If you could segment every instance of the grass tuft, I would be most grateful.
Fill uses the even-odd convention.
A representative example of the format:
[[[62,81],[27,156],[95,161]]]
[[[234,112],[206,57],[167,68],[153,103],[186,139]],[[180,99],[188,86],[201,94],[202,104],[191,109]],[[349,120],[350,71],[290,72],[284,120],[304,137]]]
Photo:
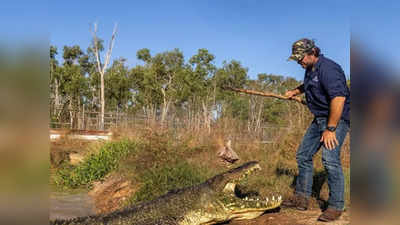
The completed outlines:
[[[172,166],[170,164],[160,168],[155,167],[151,169],[144,172],[141,177],[140,181],[143,183],[141,187],[134,195],[129,202],[134,203],[151,200],[170,191],[197,184],[206,180],[208,174],[206,170],[192,165],[183,161]]]

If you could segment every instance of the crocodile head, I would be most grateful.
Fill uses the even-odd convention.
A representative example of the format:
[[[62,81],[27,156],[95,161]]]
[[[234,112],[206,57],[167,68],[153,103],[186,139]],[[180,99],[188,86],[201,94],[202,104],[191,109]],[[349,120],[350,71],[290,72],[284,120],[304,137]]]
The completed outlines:
[[[262,215],[265,211],[279,207],[282,201],[281,196],[274,196],[262,197],[257,194],[250,197],[245,194],[240,194],[237,190],[237,186],[243,179],[262,169],[257,161],[252,161],[218,175],[208,180],[208,185],[213,191],[212,197],[208,196],[207,195],[206,200],[201,200],[203,207],[200,211],[198,210],[193,211],[186,216],[186,222],[180,224],[212,224],[219,223],[231,220],[239,220],[252,219]]]

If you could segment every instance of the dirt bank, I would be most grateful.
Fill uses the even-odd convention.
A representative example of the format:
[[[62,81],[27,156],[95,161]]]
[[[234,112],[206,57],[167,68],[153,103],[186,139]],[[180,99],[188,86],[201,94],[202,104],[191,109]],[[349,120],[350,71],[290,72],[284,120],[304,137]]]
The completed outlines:
[[[282,209],[278,212],[270,212],[263,215],[257,218],[252,220],[242,221],[233,221],[226,224],[235,225],[321,225],[325,224],[334,225],[346,225],[350,224],[350,217],[348,211],[344,212],[344,213],[338,221],[327,223],[317,221],[318,216],[322,213],[320,209],[313,209],[306,211],[301,211],[290,209]]]

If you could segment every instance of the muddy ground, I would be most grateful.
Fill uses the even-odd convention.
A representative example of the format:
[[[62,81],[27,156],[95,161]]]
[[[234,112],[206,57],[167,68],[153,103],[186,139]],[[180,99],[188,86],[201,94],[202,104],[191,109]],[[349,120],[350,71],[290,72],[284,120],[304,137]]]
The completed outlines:
[[[348,211],[344,212],[340,219],[336,221],[332,222],[323,222],[317,221],[317,219],[321,213],[321,209],[312,209],[305,211],[301,211],[290,209],[281,209],[278,211],[272,212],[268,212],[261,216],[257,218],[252,220],[240,221],[233,221],[225,224],[234,225],[322,225],[326,224],[333,225],[346,225],[350,224],[350,217]]]

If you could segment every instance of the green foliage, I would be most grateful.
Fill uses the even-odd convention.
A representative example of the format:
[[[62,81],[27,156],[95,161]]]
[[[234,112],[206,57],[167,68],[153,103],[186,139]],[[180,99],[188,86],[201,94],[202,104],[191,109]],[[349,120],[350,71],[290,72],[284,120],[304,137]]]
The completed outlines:
[[[227,87],[225,86],[240,88],[244,86],[248,78],[247,74],[248,70],[248,68],[244,68],[239,61],[233,60],[229,62],[229,63],[225,61],[223,63],[223,67],[217,71],[216,76],[215,78],[217,82],[217,86],[222,87]]]
[[[136,55],[137,57],[137,59],[141,60],[147,63],[149,63],[151,60],[150,50],[146,48],[138,50]]]
[[[105,97],[107,104],[107,108],[111,111],[117,109],[121,110],[127,107],[132,104],[131,99],[132,94],[130,90],[131,82],[128,69],[125,65],[125,59],[121,58],[118,60],[114,60],[113,64],[109,70],[107,70],[105,77]]]
[[[76,188],[80,186],[86,185],[90,185],[94,181],[99,180],[106,176],[110,172],[118,168],[120,160],[124,159],[127,155],[136,151],[137,149],[137,143],[129,140],[122,140],[115,142],[107,142],[100,148],[98,152],[88,155],[82,163],[75,166],[66,166],[63,168],[58,170],[54,178],[54,182],[59,186],[63,186],[69,188]]]
[[[191,57],[189,61],[190,65],[190,73],[186,76],[187,80],[185,80],[188,88],[191,90],[187,93],[191,98],[198,97],[202,98],[202,100],[207,101],[207,97],[212,91],[215,87],[215,82],[213,79],[216,70],[216,66],[213,63],[215,57],[213,54],[209,53],[207,49],[199,49],[197,54]]]
[[[240,98],[235,97],[231,98],[231,102],[230,102],[229,106],[227,106],[225,111],[223,115],[227,116],[231,116],[234,118],[238,118],[241,120],[247,120],[249,117],[248,113],[249,107],[248,96]]]
[[[199,49],[197,53],[185,60],[184,54],[178,49],[169,50],[152,55],[149,49],[144,48],[137,51],[137,59],[142,61],[144,65],[137,65],[130,69],[126,64],[126,59],[120,58],[115,60],[105,74],[105,93],[106,111],[116,111],[129,113],[142,112],[149,118],[165,120],[169,118],[186,117],[187,121],[197,121],[203,124],[210,124],[209,115],[215,115],[216,119],[226,116],[237,118],[245,122],[249,122],[250,126],[262,123],[270,123],[280,125],[285,125],[282,121],[289,115],[295,114],[293,103],[289,103],[282,100],[245,95],[221,89],[226,86],[284,94],[288,89],[292,89],[301,84],[293,78],[272,74],[260,73],[255,80],[248,78],[248,69],[236,60],[224,61],[222,67],[218,67],[214,64],[215,56],[206,49]],[[100,101],[100,76],[96,70],[97,64],[93,51],[93,42],[85,54],[78,45],[64,46],[62,55],[63,61],[59,66],[55,56],[58,52],[55,46],[50,46],[50,88],[51,92],[50,107],[50,117],[52,121],[69,122],[72,116],[75,124],[78,119],[78,113],[71,114],[67,112],[67,108],[77,112],[85,106],[86,111],[99,111]],[[58,111],[54,106],[57,98],[58,107],[63,107],[63,111]],[[102,40],[98,40],[100,51],[103,50]]]
[[[67,65],[71,65],[75,63],[83,54],[83,53],[79,46],[77,45],[75,45],[71,47],[67,46],[64,46],[63,53],[64,64]]]
[[[140,179],[143,184],[139,190],[135,194],[130,201],[132,203],[151,200],[161,195],[166,193],[171,190],[178,189],[189,186],[197,184],[207,179],[206,172],[204,168],[202,169],[189,164],[185,160],[174,165],[167,165],[160,168],[154,167],[151,169],[146,171],[142,174]]]

